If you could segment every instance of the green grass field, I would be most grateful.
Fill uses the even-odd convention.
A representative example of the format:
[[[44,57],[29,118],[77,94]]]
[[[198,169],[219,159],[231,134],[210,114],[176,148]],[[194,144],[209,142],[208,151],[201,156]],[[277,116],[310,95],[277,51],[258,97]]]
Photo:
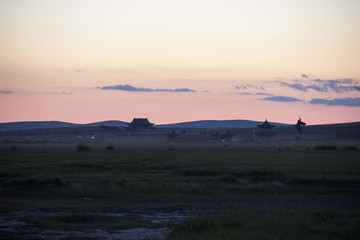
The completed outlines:
[[[168,239],[345,239],[358,239],[360,226],[360,151],[356,142],[290,142],[230,143],[216,142],[194,143],[171,143],[159,141],[147,142],[149,137],[138,142],[112,141],[114,142],[83,143],[81,148],[76,143],[4,144],[0,145],[0,209],[3,214],[21,210],[27,212],[41,211],[42,213],[20,218],[29,225],[46,229],[58,228],[67,229],[78,226],[83,229],[99,226],[106,229],[120,229],[145,226],[150,228],[165,227],[173,230]],[[170,221],[156,225],[138,215],[134,216],[134,212],[149,213],[186,211],[191,219],[182,221]],[[101,220],[93,220],[92,212],[122,212],[131,217],[105,217]]]

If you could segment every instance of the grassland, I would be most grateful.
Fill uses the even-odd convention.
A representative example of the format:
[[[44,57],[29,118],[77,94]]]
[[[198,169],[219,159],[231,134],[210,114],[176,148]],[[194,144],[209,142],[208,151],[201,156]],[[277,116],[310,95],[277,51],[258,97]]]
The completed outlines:
[[[205,216],[177,225],[169,237],[169,239],[186,240],[196,239],[198,240],[202,239],[206,240],[225,239],[229,240],[236,239],[332,239],[358,239],[360,232],[359,228],[360,220],[359,213],[347,213],[332,211],[306,211],[302,210],[298,211],[291,210],[258,211],[241,210],[225,214]]]
[[[3,143],[0,147],[0,211],[7,214],[17,211],[25,211],[25,215],[18,218],[31,226],[35,226],[45,229],[52,228],[70,229],[75,226],[81,229],[93,228],[118,229],[141,227],[154,228],[158,227],[173,229],[168,239],[312,239],[354,239],[359,236],[360,222],[360,157],[359,142],[325,140],[321,141],[312,141],[242,142],[169,143],[158,137],[152,136],[81,143]],[[159,212],[180,212],[191,219],[184,221],[171,220],[155,224],[141,216],[146,214],[155,216]],[[94,213],[120,213],[126,214],[120,217],[103,216],[99,218],[94,217]],[[15,230],[11,230],[14,236],[18,237]],[[38,210],[40,214],[32,214]]]

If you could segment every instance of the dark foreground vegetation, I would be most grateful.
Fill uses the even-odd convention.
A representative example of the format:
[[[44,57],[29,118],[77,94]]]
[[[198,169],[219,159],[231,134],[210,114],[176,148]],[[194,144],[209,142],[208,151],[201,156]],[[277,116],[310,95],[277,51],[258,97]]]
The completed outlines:
[[[0,145],[0,239],[39,239],[41,235],[47,238],[62,239],[360,239],[360,145],[358,141],[338,141],[326,139],[320,141],[211,142],[171,143],[154,136],[139,137],[128,139],[113,139],[106,141],[71,143],[4,143]]]
[[[359,213],[348,213],[325,210],[317,210],[313,211],[305,210],[277,210],[261,211],[237,210],[237,211],[219,215],[212,215],[204,216],[176,225],[168,239],[184,239],[188,240],[195,239],[199,240],[224,239],[230,240],[235,239],[357,239],[360,233],[359,227],[360,221]]]

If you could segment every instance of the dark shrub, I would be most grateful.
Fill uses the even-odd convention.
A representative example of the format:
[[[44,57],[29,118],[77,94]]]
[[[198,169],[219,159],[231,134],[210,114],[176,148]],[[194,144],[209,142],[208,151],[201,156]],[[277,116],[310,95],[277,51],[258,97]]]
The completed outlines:
[[[173,174],[181,176],[214,176],[222,174],[221,172],[215,170],[203,169],[180,169],[174,172],[173,173]]]
[[[168,147],[168,151],[175,151],[175,148],[173,147]]]
[[[78,151],[91,151],[91,148],[85,145],[78,145],[77,148]]]
[[[67,215],[56,216],[56,217],[59,222],[70,223],[90,223],[96,221],[97,218],[99,218],[99,216],[88,214],[83,214],[85,215],[79,214],[65,214]]]
[[[346,150],[355,151],[359,149],[355,146],[345,146],[344,150]]]
[[[125,179],[120,179],[116,184],[119,186],[125,186],[127,184],[127,180]]]
[[[114,146],[112,145],[108,145],[107,147],[106,145],[106,150],[114,150]]]
[[[60,187],[64,186],[64,185],[60,178],[55,178],[53,179],[47,179],[43,181],[43,183],[45,186]]]
[[[222,181],[226,182],[227,183],[234,183],[238,182],[237,178],[235,176],[231,175],[227,175],[223,177],[222,176]]]

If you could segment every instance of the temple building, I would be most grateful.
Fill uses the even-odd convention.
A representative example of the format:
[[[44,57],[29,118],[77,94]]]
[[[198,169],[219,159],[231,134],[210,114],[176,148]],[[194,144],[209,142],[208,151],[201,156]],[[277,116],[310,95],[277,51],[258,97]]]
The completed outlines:
[[[262,139],[269,138],[270,138],[276,135],[276,133],[272,132],[272,128],[273,128],[276,126],[271,124],[266,119],[264,123],[260,125],[256,126],[259,128],[259,131],[256,132],[256,135],[260,138],[264,138]]]
[[[154,130],[155,128],[153,127],[154,123],[150,123],[147,118],[134,118],[132,122],[130,123],[128,123],[128,131],[135,132],[149,132]]]

